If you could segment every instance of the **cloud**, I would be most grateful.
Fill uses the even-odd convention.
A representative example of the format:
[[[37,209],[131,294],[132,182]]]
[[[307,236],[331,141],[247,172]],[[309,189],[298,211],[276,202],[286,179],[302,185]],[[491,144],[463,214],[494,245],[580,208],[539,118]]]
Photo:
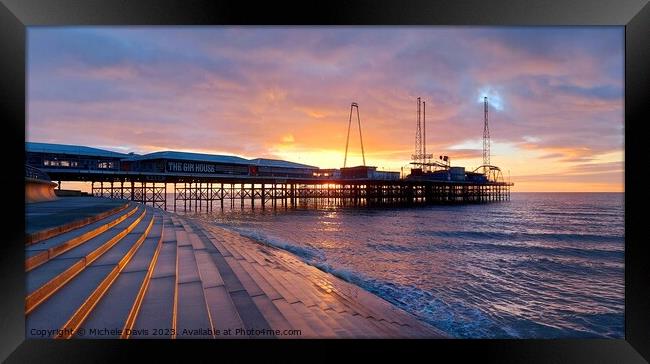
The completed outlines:
[[[414,149],[416,116],[415,99],[420,95],[426,103],[427,151],[471,163],[481,163],[481,147],[457,147],[469,140],[480,140],[483,134],[483,106],[477,96],[490,91],[489,125],[492,139],[496,145],[512,145],[495,158],[511,162],[523,155],[555,165],[557,170],[592,161],[597,155],[623,149],[623,27],[534,27],[530,28],[428,27],[40,27],[28,29],[28,107],[27,136],[29,140],[111,146],[137,151],[150,148],[228,152],[253,157],[307,158],[321,152],[333,159],[327,162],[335,167],[345,146],[350,103],[358,101],[365,151],[372,161],[397,168],[407,163]],[[357,127],[352,125],[349,149],[360,151]]]
[[[623,173],[624,169],[624,163],[621,161],[615,161],[617,162],[593,163],[587,163],[579,164],[575,165],[570,168],[569,173],[578,174],[608,173]]]

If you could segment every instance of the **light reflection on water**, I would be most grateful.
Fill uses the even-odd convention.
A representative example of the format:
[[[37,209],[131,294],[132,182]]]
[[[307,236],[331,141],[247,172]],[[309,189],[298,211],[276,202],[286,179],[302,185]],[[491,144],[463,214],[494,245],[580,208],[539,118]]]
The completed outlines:
[[[504,337],[532,338],[597,337],[622,338],[624,333],[624,210],[622,193],[563,194],[549,193],[540,194],[512,193],[512,201],[482,205],[438,206],[411,208],[355,209],[345,208],[289,209],[216,209],[207,217],[216,224],[235,230],[248,237],[284,248],[298,255],[307,262],[337,275],[370,291],[457,337],[485,338]]]

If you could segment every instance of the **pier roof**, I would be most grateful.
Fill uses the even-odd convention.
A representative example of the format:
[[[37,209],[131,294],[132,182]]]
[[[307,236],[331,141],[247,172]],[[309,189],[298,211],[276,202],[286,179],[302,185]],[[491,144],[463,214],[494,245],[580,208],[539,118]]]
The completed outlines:
[[[317,169],[318,167],[288,161],[271,159],[258,158],[256,159],[252,159],[248,161],[256,165],[272,167],[289,168],[300,168]]]
[[[26,152],[79,155],[118,158],[130,161],[135,161],[165,159],[182,160],[187,161],[231,164],[250,165],[254,165],[267,167],[288,168],[317,169],[318,167],[288,161],[262,158],[248,159],[236,156],[198,153],[178,151],[160,151],[141,155],[132,153],[128,154],[84,146],[57,144],[34,142],[26,142]]]
[[[95,148],[83,146],[70,145],[33,142],[26,142],[26,151],[30,152],[79,155],[104,157],[121,158],[129,157],[127,154],[121,153]]]
[[[216,155],[197,153],[172,151],[159,151],[161,152],[156,152],[140,155],[131,156],[130,160],[143,160],[166,159],[173,159],[180,160],[204,162],[244,164],[251,164],[248,160],[240,157],[227,155]]]
[[[160,151],[142,155],[136,155],[129,158],[131,160],[171,159],[182,160],[202,162],[225,163],[232,164],[253,165],[270,167],[291,168],[304,168],[317,169],[317,167],[281,160],[259,158],[255,159],[246,159],[241,157],[229,155],[218,155],[188,152],[168,151]]]

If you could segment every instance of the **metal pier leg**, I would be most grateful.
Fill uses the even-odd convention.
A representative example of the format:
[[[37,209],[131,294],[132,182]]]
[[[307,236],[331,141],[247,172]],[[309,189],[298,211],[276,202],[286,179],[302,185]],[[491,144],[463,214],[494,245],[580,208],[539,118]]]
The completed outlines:
[[[250,196],[251,198],[251,208],[253,208],[254,210],[255,205],[254,201],[255,197],[255,184],[251,184]]]
[[[274,183],[273,186],[273,208],[275,209],[277,206],[278,189],[278,185]]]

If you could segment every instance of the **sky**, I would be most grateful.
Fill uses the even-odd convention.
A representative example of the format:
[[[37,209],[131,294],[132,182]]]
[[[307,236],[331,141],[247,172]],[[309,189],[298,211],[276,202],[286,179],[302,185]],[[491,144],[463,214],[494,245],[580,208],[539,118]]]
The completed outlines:
[[[492,164],[500,167],[506,179],[515,183],[514,191],[624,191],[624,27],[218,27],[28,27],[26,137],[28,141],[92,146],[122,152],[144,153],[168,150],[282,159],[327,168],[342,167],[351,102],[358,102],[366,163],[382,170],[408,171],[411,154],[415,152],[417,96],[426,102],[427,153],[450,156],[452,164],[472,170],[482,164],[483,96],[488,96]],[[348,166],[362,164],[357,125],[351,124]]]

